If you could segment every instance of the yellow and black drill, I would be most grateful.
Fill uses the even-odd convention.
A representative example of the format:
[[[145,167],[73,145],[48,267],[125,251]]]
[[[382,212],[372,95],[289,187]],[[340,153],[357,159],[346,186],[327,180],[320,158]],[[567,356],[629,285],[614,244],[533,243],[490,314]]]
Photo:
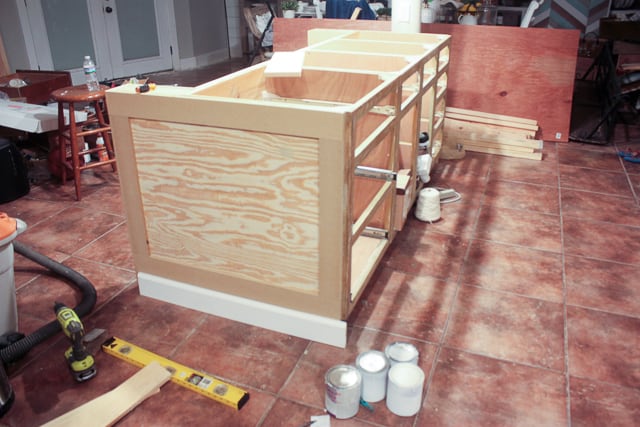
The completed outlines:
[[[65,352],[65,357],[69,365],[71,371],[76,381],[83,382],[93,378],[97,373],[94,360],[91,354],[87,351],[83,341],[84,331],[83,325],[75,311],[61,303],[55,302],[54,309],[58,321],[66,336],[70,338],[72,343],[71,347]]]

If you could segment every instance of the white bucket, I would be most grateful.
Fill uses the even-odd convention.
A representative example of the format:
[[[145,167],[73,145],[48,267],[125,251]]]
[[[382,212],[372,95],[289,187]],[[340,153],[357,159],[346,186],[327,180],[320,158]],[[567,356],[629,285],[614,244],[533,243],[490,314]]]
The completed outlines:
[[[386,355],[382,352],[374,350],[370,350],[359,354],[356,360],[356,366],[362,376],[362,385],[361,396],[364,401],[372,403],[382,401],[386,396],[387,378],[389,367],[389,363]]]
[[[26,225],[23,221],[16,219],[16,230],[12,233],[0,240],[0,335],[17,331],[18,324],[14,274],[13,264],[14,262],[14,252],[12,243],[16,236],[26,229]]]
[[[425,374],[421,368],[411,363],[396,363],[389,371],[386,404],[389,410],[393,413],[399,416],[412,416],[418,413],[422,404],[423,389],[425,378]]]

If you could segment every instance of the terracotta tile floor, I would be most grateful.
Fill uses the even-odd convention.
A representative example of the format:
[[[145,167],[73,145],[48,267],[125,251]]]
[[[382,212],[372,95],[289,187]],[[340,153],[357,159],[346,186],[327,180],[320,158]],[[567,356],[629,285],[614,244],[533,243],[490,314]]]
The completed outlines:
[[[419,364],[426,374],[424,402],[418,416],[404,418],[393,415],[382,403],[374,404],[374,413],[361,408],[355,419],[331,421],[336,426],[640,426],[640,221],[639,217],[640,165],[620,161],[616,150],[633,146],[640,150],[640,128],[634,126],[630,138],[617,128],[612,145],[546,144],[543,162],[469,153],[462,160],[440,161],[432,174],[432,185],[454,188],[463,194],[460,202],[442,205],[442,219],[433,225],[410,218],[389,251],[350,318],[347,349],[340,349],[226,320],[139,296],[116,175],[107,170],[83,173],[83,201],[74,201],[72,184],[61,187],[54,180],[34,187],[28,196],[0,206],[0,210],[27,221],[29,229],[17,239],[87,276],[98,290],[97,307],[83,320],[88,331],[96,327],[187,365],[210,373],[250,391],[250,402],[239,412],[170,383],[120,421],[119,426],[300,426],[324,409],[323,377],[328,368],[338,363],[353,363],[359,351],[382,348],[394,340],[410,340],[420,349]],[[25,358],[8,369],[17,400],[0,425],[19,427],[38,426],[117,386],[138,369],[97,350],[98,377],[80,385],[74,382],[62,357],[69,341],[59,334],[33,349]],[[21,332],[28,332],[53,319],[52,303],[57,300],[73,305],[78,297],[71,288],[38,266],[16,254],[15,267]],[[194,85],[234,70],[231,64],[228,69],[212,68],[179,76],[170,72],[156,77],[159,83]]]

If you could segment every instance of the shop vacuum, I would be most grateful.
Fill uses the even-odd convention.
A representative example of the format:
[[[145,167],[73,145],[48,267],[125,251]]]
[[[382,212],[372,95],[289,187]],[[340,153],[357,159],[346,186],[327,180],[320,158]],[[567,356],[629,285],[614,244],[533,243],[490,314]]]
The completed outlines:
[[[27,225],[22,220],[11,218],[4,213],[0,213],[0,419],[11,409],[15,396],[5,368],[9,364],[17,361],[29,352],[33,347],[59,332],[61,328],[60,323],[56,319],[44,325],[32,333],[26,336],[17,332],[18,320],[13,264],[14,258],[14,251],[49,270],[59,276],[72,285],[82,294],[81,300],[74,309],[78,316],[84,316],[91,312],[96,303],[97,295],[94,286],[83,276],[77,272],[35,251],[15,240],[18,235],[26,229]]]
[[[5,138],[0,138],[0,183],[3,183],[0,187],[0,203],[6,203],[17,199],[29,193],[30,189],[27,167],[21,153],[14,143]]]

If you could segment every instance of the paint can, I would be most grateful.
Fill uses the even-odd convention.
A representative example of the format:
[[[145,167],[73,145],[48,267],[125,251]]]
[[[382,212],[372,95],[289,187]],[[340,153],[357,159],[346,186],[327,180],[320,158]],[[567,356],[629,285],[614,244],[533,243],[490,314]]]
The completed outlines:
[[[389,367],[389,362],[386,356],[383,352],[375,350],[370,350],[359,354],[356,360],[356,366],[362,377],[362,387],[361,396],[364,401],[369,402],[378,402],[384,399],[386,394],[387,378]]]
[[[417,349],[413,344],[406,342],[402,342],[398,341],[390,344],[385,348],[385,354],[389,361],[391,367],[398,363],[411,363],[417,365],[419,353]]]
[[[356,367],[349,365],[336,365],[328,370],[325,375],[325,383],[326,387],[325,400],[325,406],[328,413],[339,419],[345,419],[350,418],[356,415],[358,411],[360,402],[362,383],[362,376]]]
[[[418,413],[422,404],[422,399],[425,376],[424,371],[416,365],[411,363],[397,363],[389,370],[387,392],[386,405],[389,410],[396,415],[401,416],[412,416]]]

